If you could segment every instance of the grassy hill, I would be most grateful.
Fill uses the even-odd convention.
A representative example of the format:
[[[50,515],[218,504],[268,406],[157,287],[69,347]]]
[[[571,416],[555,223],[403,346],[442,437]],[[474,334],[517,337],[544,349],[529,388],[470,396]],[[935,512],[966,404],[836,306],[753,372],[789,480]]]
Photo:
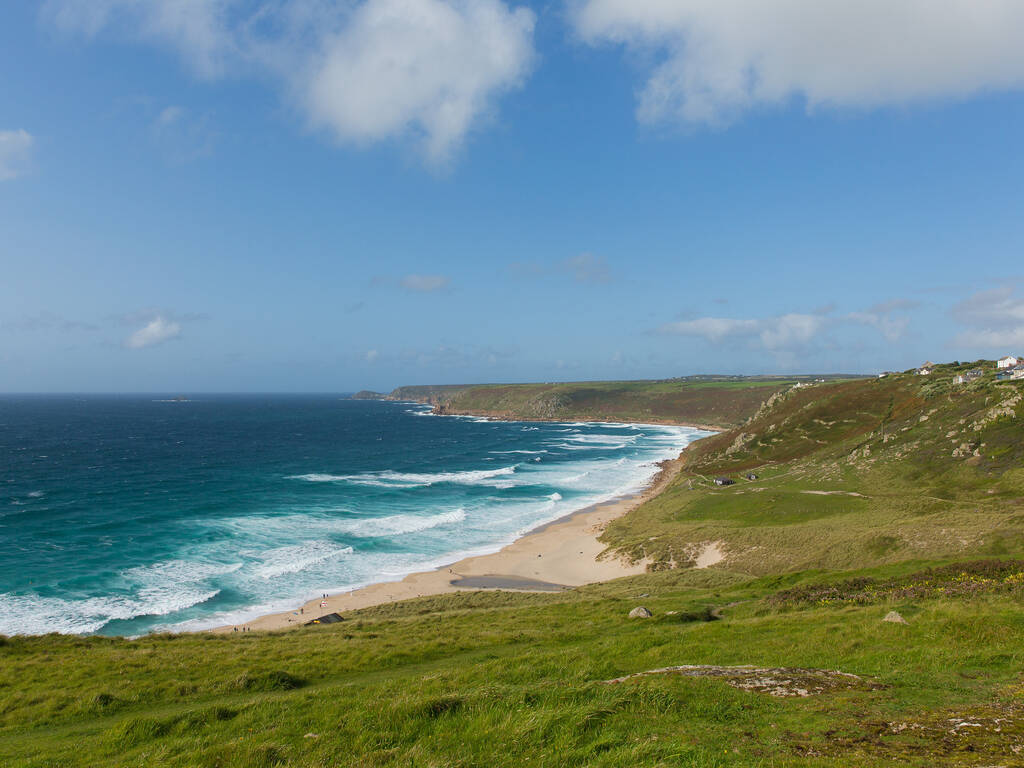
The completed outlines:
[[[415,399],[435,405],[440,413],[471,414],[519,420],[591,420],[677,423],[727,428],[738,425],[754,414],[768,397],[797,383],[813,381],[813,377],[768,377],[701,376],[689,378],[654,381],[589,382],[523,384],[494,384],[442,388],[434,387],[402,387],[391,394],[394,399]]]
[[[155,636],[132,639],[46,637],[0,639],[0,765],[9,766],[831,766],[1010,766],[1024,763],[1024,610],[1024,382],[952,384],[958,366],[942,366],[931,377],[904,375],[777,390],[743,425],[690,446],[683,471],[667,492],[610,526],[603,538],[612,548],[651,565],[644,575],[552,594],[462,593],[353,612],[343,623],[270,634]],[[727,559],[709,569],[688,568],[698,547],[719,541]],[[642,604],[654,616],[632,620],[627,613]],[[682,665],[702,665],[636,677],[630,675]],[[710,483],[718,475],[737,480],[726,488]],[[881,621],[893,609],[908,623]]]
[[[685,470],[667,492],[609,528],[604,540],[635,558],[650,558],[658,568],[689,562],[695,542],[722,541],[732,567],[754,575],[796,568],[848,568],[922,557],[953,557],[971,553],[994,555],[1024,551],[1024,529],[1020,518],[1024,493],[1024,432],[1020,419],[1023,382],[995,382],[993,365],[986,377],[967,385],[953,385],[953,377],[972,366],[941,366],[929,377],[909,374],[791,389],[772,398],[759,414],[739,428],[696,443],[687,452]],[[735,479],[737,484],[719,489],[710,482],[721,475]],[[759,476],[755,482],[743,478],[750,470]]]

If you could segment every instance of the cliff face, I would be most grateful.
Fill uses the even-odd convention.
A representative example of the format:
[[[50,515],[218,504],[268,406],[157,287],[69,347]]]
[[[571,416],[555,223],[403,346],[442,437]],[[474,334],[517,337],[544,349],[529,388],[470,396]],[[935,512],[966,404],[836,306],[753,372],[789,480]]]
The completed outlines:
[[[674,381],[650,381],[646,382],[594,382],[559,384],[491,385],[468,387],[450,394],[440,403],[434,403],[436,412],[442,414],[469,414],[518,420],[593,421],[617,421],[682,424],[717,429],[726,429],[739,425],[752,416],[769,397],[790,387],[792,382],[776,381],[768,382],[758,381],[721,383]]]
[[[438,406],[448,402],[458,393],[467,388],[465,385],[418,385],[416,386],[404,386],[396,388],[383,399],[394,401],[409,401]]]

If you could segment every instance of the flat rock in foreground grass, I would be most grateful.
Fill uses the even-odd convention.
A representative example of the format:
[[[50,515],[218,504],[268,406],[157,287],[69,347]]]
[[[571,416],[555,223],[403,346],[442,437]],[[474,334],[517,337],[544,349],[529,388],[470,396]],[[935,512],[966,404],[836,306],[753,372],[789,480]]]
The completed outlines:
[[[617,684],[636,678],[658,675],[678,675],[688,677],[703,677],[722,678],[730,685],[740,689],[760,692],[779,697],[806,697],[836,690],[877,690],[886,686],[852,674],[838,671],[796,668],[764,668],[747,665],[731,666],[705,665],[680,665],[650,670],[604,681],[606,685]]]
[[[652,618],[652,613],[645,607],[641,606],[633,609],[629,612],[628,617],[631,618]]]
[[[900,624],[906,624],[908,623],[899,612],[893,610],[886,614],[882,621],[885,622]]]

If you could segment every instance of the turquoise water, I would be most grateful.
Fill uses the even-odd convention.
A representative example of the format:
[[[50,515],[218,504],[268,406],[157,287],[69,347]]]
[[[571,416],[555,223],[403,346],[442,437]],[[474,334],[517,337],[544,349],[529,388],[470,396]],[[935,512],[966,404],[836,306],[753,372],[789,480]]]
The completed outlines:
[[[412,404],[342,400],[334,396],[195,396],[184,402],[152,397],[7,397],[0,397],[0,634],[89,633],[132,635],[153,631],[195,629],[243,621],[325,593],[335,593],[442,565],[471,554],[492,552],[534,527],[588,505],[641,489],[656,472],[655,462],[676,456],[688,442],[708,433],[689,428],[599,423],[524,423],[432,415],[425,407]]]

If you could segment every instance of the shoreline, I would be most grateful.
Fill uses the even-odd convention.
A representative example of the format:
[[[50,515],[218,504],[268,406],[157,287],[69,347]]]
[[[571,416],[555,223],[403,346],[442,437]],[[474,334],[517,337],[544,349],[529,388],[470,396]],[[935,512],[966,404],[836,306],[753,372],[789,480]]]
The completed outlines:
[[[486,418],[490,420],[508,422],[568,423],[573,423],[567,418],[552,419],[548,418],[516,416],[505,412],[473,411],[450,411],[441,406],[433,405],[431,413],[438,416]],[[638,426],[648,425],[657,426],[672,426],[692,428],[716,433],[728,431],[734,427],[661,419],[648,419],[644,421],[634,421],[587,419],[574,419],[581,423],[608,424],[634,424]],[[416,403],[427,407],[431,403]]]
[[[374,583],[345,593],[308,601],[291,610],[264,615],[247,622],[196,631],[231,634],[237,630],[272,631],[302,626],[320,617],[420,597],[466,591],[495,590],[552,592],[646,572],[646,562],[629,563],[617,557],[598,558],[608,548],[598,540],[608,523],[632,511],[665,490],[682,468],[684,448],[676,458],[658,462],[659,470],[642,491],[579,509],[555,520],[538,525],[496,552],[470,556],[434,569],[410,574],[399,580]]]

